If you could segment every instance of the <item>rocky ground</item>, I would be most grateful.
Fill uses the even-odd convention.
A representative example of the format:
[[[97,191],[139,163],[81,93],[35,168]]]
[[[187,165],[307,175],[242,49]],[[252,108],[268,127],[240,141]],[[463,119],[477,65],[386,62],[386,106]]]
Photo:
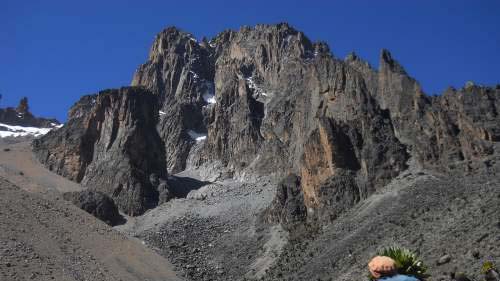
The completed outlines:
[[[47,171],[36,161],[26,143],[2,144],[0,148],[0,194],[0,280],[166,280],[174,280],[174,271],[187,280],[360,280],[366,277],[366,262],[382,247],[396,245],[407,247],[417,252],[429,266],[430,280],[451,280],[451,274],[461,272],[477,277],[482,263],[487,260],[500,264],[500,156],[494,155],[477,162],[459,162],[455,164],[457,172],[439,173],[423,169],[411,161],[408,169],[391,182],[330,224],[289,226],[286,230],[278,224],[268,224],[262,218],[262,212],[271,205],[277,184],[270,178],[256,178],[252,181],[222,180],[211,182],[197,181],[202,171],[192,171],[175,175],[175,181],[192,181],[200,184],[183,198],[174,199],[136,217],[126,217],[128,222],[113,229],[62,199],[61,192],[80,190],[80,186]]]
[[[298,225],[286,232],[280,225],[267,225],[261,219],[261,213],[273,198],[275,185],[263,180],[252,184],[233,181],[224,181],[210,184],[190,193],[186,199],[177,199],[162,205],[140,217],[135,217],[118,229],[143,240],[160,254],[168,258],[188,280],[243,280],[248,279],[277,280],[358,280],[366,278],[366,263],[380,248],[396,245],[406,247],[417,252],[429,266],[430,280],[451,280],[451,273],[463,272],[471,276],[478,276],[483,261],[491,260],[498,264],[500,257],[500,156],[494,156],[477,163],[469,163],[470,171],[465,173],[442,174],[423,169],[411,161],[409,169],[396,178],[388,185],[357,205],[332,223],[319,227]],[[468,163],[457,163],[457,170],[461,168]]]
[[[366,276],[366,265],[371,257],[381,248],[394,245],[406,247],[418,253],[428,266],[431,276],[428,280],[451,280],[452,273],[463,272],[480,280],[480,267],[484,261],[490,260],[497,264],[500,260],[500,160],[498,156],[467,174],[457,173],[450,176],[413,168],[403,173],[383,189],[377,192],[329,225],[325,225],[311,238],[303,239],[299,231],[298,238],[289,242],[279,260],[273,267],[265,280],[359,280]]]
[[[268,228],[260,227],[260,214],[270,203],[274,194],[274,187],[269,179],[262,178],[258,183],[250,183],[227,180],[204,185],[200,189],[190,192],[186,198],[175,199],[156,208],[139,217],[129,218],[127,224],[116,227],[121,230],[144,241],[150,246],[169,259],[183,275],[192,280],[236,280],[241,278],[243,274],[249,277],[260,276],[276,259],[287,240],[287,233],[279,226]]]
[[[59,191],[77,190],[79,186],[46,171],[33,158],[26,143],[8,144],[3,143],[0,148],[0,280],[10,281],[19,280],[155,280],[179,280],[175,275],[169,262],[144,246],[140,241],[126,237],[63,199]]]
[[[74,182],[68,180],[49,171],[39,164],[31,151],[30,142],[30,138],[26,138],[19,142],[20,139],[0,139],[0,177],[6,178],[16,185],[27,191],[39,193],[62,192],[67,192],[78,191],[82,189],[80,185]]]

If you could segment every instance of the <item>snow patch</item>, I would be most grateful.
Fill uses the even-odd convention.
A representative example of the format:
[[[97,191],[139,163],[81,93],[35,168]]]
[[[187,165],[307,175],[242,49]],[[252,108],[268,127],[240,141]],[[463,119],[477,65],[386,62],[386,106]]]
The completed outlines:
[[[308,50],[305,53],[305,57],[306,61],[309,61],[310,62],[318,57],[319,53],[320,52],[317,50],[312,51]]]
[[[211,95],[207,93],[204,93],[203,95],[203,99],[209,104],[215,104],[216,102],[215,95]]]
[[[193,75],[194,79],[199,79],[199,75],[193,71],[190,70],[189,72]]]
[[[41,136],[46,134],[51,130],[54,128],[42,128],[32,127],[14,126],[1,123],[0,124],[0,137],[13,137],[30,136],[34,136],[36,137]]]
[[[159,115],[166,115],[166,113],[160,110],[159,113]]]
[[[63,124],[50,123],[50,124],[53,128],[57,128],[58,129],[63,127],[65,125]]]
[[[210,81],[205,80],[207,79],[200,78],[199,74],[191,70],[189,72],[192,74],[195,81],[199,87],[199,88],[202,92],[202,97],[207,104],[214,104],[216,103],[215,94],[215,87],[214,82]]]
[[[205,140],[207,137],[207,135],[206,134],[198,133],[192,130],[188,130],[188,135],[194,140],[198,142],[201,141]]]
[[[215,87],[214,83],[209,81],[205,81],[203,87],[204,87],[202,97],[207,104],[214,104],[216,103],[215,92]]]
[[[268,92],[267,94],[262,88],[258,87],[256,83],[254,82],[253,77],[249,77],[244,79],[248,82],[248,87],[253,90],[254,90],[254,93],[258,96],[268,96]]]

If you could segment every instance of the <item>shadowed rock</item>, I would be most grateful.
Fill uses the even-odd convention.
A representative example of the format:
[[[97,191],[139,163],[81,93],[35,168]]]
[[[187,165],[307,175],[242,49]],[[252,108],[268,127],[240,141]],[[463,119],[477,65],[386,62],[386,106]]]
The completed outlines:
[[[153,186],[150,180],[150,175],[155,174],[161,179],[166,178],[165,155],[163,143],[156,130],[156,126],[158,119],[158,105],[156,97],[143,88],[130,87],[116,90],[103,91],[96,95],[84,96],[70,110],[67,124],[59,130],[51,132],[33,143],[33,148],[38,159],[50,169],[75,181],[80,182],[89,189],[103,192],[112,198],[120,209],[130,215],[137,215],[156,205],[158,201],[158,186]]]
[[[168,183],[170,187],[170,191],[173,197],[174,196],[180,198],[185,198],[188,194],[190,192],[198,189],[205,185],[210,184],[210,182],[202,181],[193,178],[176,176],[173,176],[169,178],[169,182]]]
[[[291,174],[279,181],[276,195],[270,208],[266,212],[266,216],[268,221],[277,223],[281,223],[286,226],[297,222],[301,222],[305,221],[307,211],[305,206],[303,193],[300,187],[300,179],[297,175]]]
[[[112,226],[114,226],[125,222],[125,220],[119,213],[118,209],[111,198],[102,192],[86,190],[79,192],[71,192],[63,194],[64,199],[70,201],[75,205],[89,213],[93,215],[97,218]]]

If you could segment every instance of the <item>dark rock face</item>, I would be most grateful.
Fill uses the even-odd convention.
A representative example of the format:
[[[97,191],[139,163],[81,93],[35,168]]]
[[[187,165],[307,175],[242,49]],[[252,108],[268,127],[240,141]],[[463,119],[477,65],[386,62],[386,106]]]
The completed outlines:
[[[380,71],[373,70],[358,58],[351,56],[346,59],[346,63],[355,68],[362,74],[373,96],[377,101],[382,109],[387,110],[393,123],[396,136],[411,149],[412,153],[422,165],[440,169],[448,169],[449,165],[457,161],[472,161],[492,153],[492,142],[498,142],[500,118],[498,114],[500,98],[499,88],[476,86],[471,82],[463,88],[458,90],[450,88],[441,96],[430,97],[425,95],[417,81],[410,77],[399,63],[393,59],[387,50],[382,50],[380,58]]]
[[[307,211],[304,204],[304,199],[302,191],[300,187],[300,179],[297,175],[291,174],[284,178],[279,182],[277,192],[270,209],[268,210],[266,215],[269,221],[282,223],[284,226],[296,222],[301,222],[305,221],[307,215]]]
[[[355,175],[352,171],[344,169],[335,169],[334,175],[323,181],[317,188],[317,194],[315,198],[315,205],[308,208],[304,198],[306,197],[305,191],[302,187],[301,178],[293,174],[288,175],[278,183],[276,196],[272,203],[270,208],[266,211],[265,216],[269,222],[280,223],[285,226],[293,226],[294,223],[299,223],[308,221],[313,222],[327,223],[332,221],[360,201],[362,194],[356,182]]]
[[[42,162],[59,173],[88,185],[95,186],[112,196],[120,207],[130,213],[141,213],[146,208],[173,196],[168,183],[149,176],[154,173],[161,179],[166,176],[165,167],[172,173],[202,167],[204,171],[212,169],[221,175],[255,180],[262,175],[273,175],[277,180],[293,173],[299,177],[303,203],[309,217],[316,219],[335,218],[355,203],[367,197],[407,168],[406,163],[410,157],[416,158],[419,165],[444,170],[454,169],[456,162],[473,162],[493,152],[493,143],[500,141],[500,89],[469,85],[459,90],[452,89],[437,97],[426,96],[420,86],[386,50],[382,50],[378,71],[352,53],[344,60],[335,59],[324,42],[311,42],[303,33],[285,24],[243,27],[237,31],[224,31],[211,40],[196,41],[190,34],[171,27],[158,34],[149,53],[148,61],[139,67],[133,78],[132,85],[146,87],[157,99],[142,103],[145,126],[132,126],[120,117],[136,107],[121,106],[117,96],[104,105],[92,106],[84,97],[71,111],[70,120],[81,125],[73,125],[58,133],[48,134],[60,140],[35,142],[35,149]],[[152,133],[154,125],[158,131],[160,140]],[[115,139],[128,140],[114,146]],[[159,112],[159,122],[151,116]],[[110,169],[119,170],[106,177]],[[106,114],[104,108],[109,108],[113,114]],[[277,209],[282,208],[283,202],[277,202]]]
[[[161,97],[165,117],[160,122],[160,131],[165,141],[169,169],[175,171],[186,168],[186,160],[194,143],[183,132],[189,131],[206,132],[207,138],[196,152],[196,165],[218,161],[234,175],[255,175],[272,173],[279,177],[291,172],[300,174],[306,207],[315,208],[319,206],[320,188],[324,182],[335,174],[336,169],[346,169],[353,172],[361,187],[360,196],[364,196],[403,170],[408,157],[405,146],[396,138],[389,114],[381,109],[372,95],[362,75],[347,64],[332,57],[325,43],[311,43],[305,35],[285,24],[274,25],[260,25],[254,28],[244,27],[237,32],[224,31],[209,42],[195,43],[189,34],[181,32],[174,28],[168,28],[158,36],[151,50],[148,62],[140,67],[133,79],[133,85],[142,85],[151,89]],[[215,104],[204,103],[202,86],[214,83]],[[180,116],[190,116],[190,121],[178,120],[170,112],[181,112]],[[190,109],[190,113],[182,111],[182,105]]]
[[[136,72],[132,84],[146,86],[159,95],[164,116],[160,122],[159,128],[166,147],[168,168],[174,172],[186,168],[188,157],[195,166],[213,162],[221,163],[231,175],[242,176],[272,174],[279,178],[291,172],[300,175],[305,207],[319,210],[325,207],[337,210],[327,216],[336,217],[346,206],[336,209],[331,199],[339,194],[325,187],[338,176],[344,183],[348,174],[349,204],[365,198],[404,170],[409,157],[414,155],[421,165],[448,169],[449,163],[466,160],[470,161],[491,153],[491,142],[498,141],[498,89],[470,86],[460,90],[451,90],[440,97],[428,97],[387,50],[381,50],[380,69],[376,70],[352,53],[344,62],[334,58],[325,43],[313,43],[302,33],[285,24],[272,25],[259,25],[254,28],[243,27],[238,31],[224,31],[210,41],[196,42],[191,35],[170,27],[157,36],[147,62]],[[199,144],[185,132],[198,132],[208,136]],[[215,95],[210,103],[204,98],[207,93]]]
[[[328,222],[332,221],[359,202],[363,194],[356,182],[355,175],[352,171],[343,169],[337,169],[332,177],[329,178],[321,184],[318,189],[319,191],[318,201],[319,206],[313,214],[310,214],[310,217],[321,222]]]
[[[16,109],[12,107],[0,108],[0,122],[8,125],[29,127],[52,128],[60,124],[56,119],[51,119],[36,117],[29,111],[28,99],[25,97],[20,100],[20,102]]]
[[[120,209],[131,215],[137,215],[154,206],[158,203],[159,185],[163,193],[164,186],[160,184],[160,179],[166,178],[167,174],[164,157],[165,157],[164,146],[156,131],[156,126],[158,119],[157,100],[155,96],[145,89],[133,87],[103,91],[96,95],[84,96],[70,110],[67,124],[63,128],[51,132],[33,143],[33,149],[39,160],[51,170],[75,181],[79,182],[93,190],[101,191],[113,198]],[[157,181],[150,181],[151,174],[156,174]]]
[[[63,194],[64,199],[70,201],[74,204],[80,208],[93,215],[99,219],[112,226],[123,223],[124,219],[119,213],[118,209],[111,198],[102,192],[86,190],[79,192],[72,192]]]
[[[152,47],[147,62],[139,67],[133,78],[132,85],[139,85],[147,87],[154,93],[158,95],[160,115],[160,120],[158,124],[158,131],[165,143],[167,166],[172,173],[182,171],[185,167],[188,154],[195,141],[190,137],[193,133],[206,134],[206,124],[203,113],[207,110],[209,104],[205,101],[214,96],[213,75],[213,63],[206,43],[198,44],[191,35],[173,28],[168,28],[158,34]]]

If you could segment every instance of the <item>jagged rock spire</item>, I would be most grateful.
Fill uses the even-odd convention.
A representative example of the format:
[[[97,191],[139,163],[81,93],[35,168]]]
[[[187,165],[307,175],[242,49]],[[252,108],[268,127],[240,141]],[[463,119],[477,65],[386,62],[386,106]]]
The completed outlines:
[[[20,101],[18,107],[16,109],[17,112],[21,114],[25,114],[29,112],[28,98],[26,97],[22,97]]]
[[[390,70],[392,72],[407,75],[406,71],[405,70],[397,61],[393,59],[391,53],[386,49],[382,49],[380,53],[379,66],[380,64],[380,70],[382,73],[386,69]]]

